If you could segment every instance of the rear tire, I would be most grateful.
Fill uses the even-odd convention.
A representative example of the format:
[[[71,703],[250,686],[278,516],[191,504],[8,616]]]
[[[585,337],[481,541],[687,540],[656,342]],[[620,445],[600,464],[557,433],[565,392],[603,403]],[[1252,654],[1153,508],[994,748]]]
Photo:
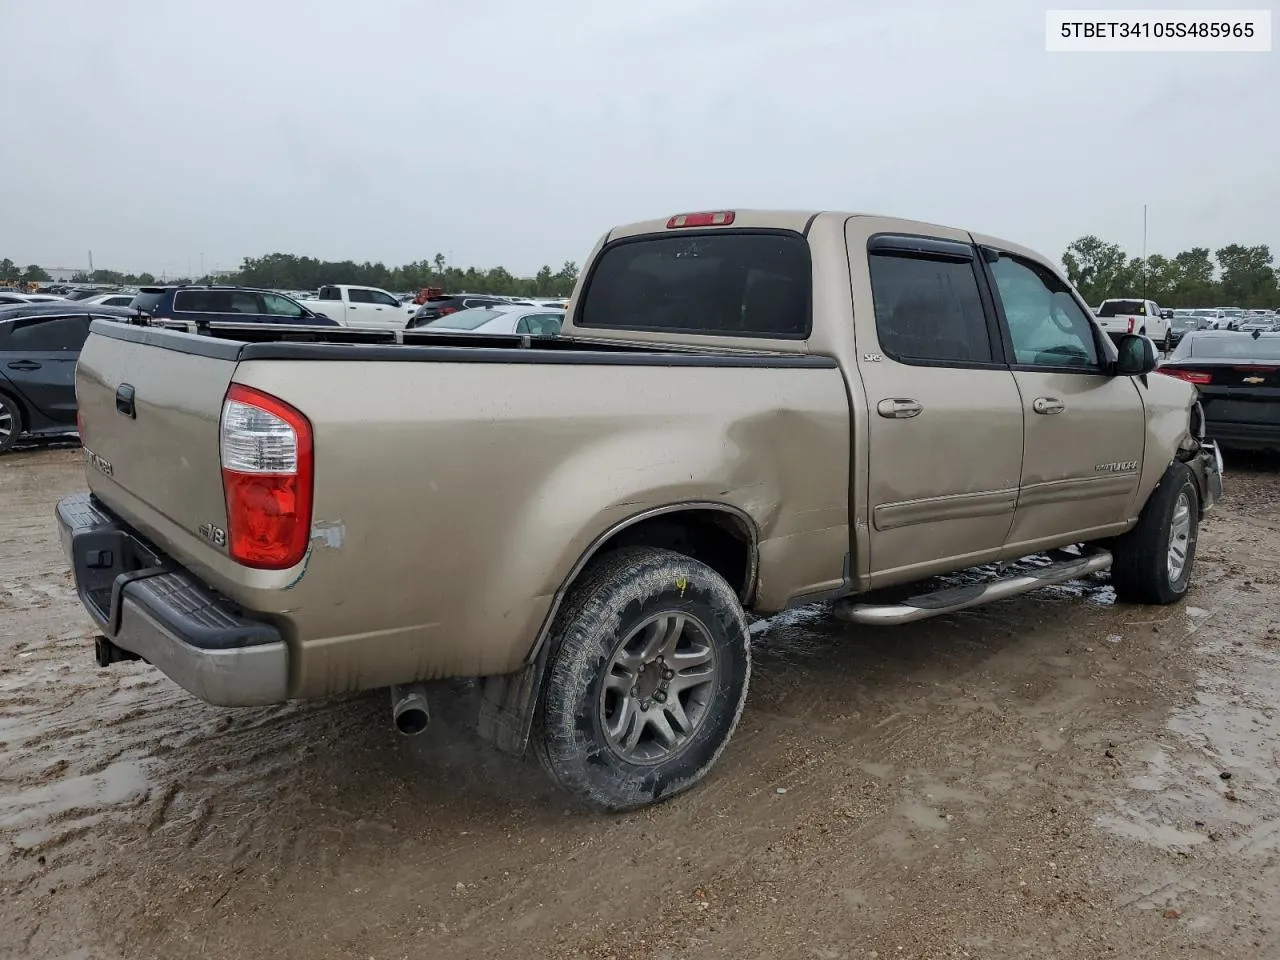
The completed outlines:
[[[17,442],[24,430],[22,414],[15,401],[0,392],[0,453],[10,450]]]
[[[721,576],[700,561],[663,549],[642,547],[621,549],[594,562],[568,596],[549,640],[554,643],[534,734],[535,751],[552,778],[564,789],[601,810],[625,811],[668,799],[695,785],[707,774],[729,742],[744,707],[750,672],[749,636],[745,616],[737,595]]]
[[[1199,492],[1190,469],[1182,462],[1174,462],[1168,468],[1143,508],[1136,527],[1114,542],[1111,578],[1119,602],[1164,605],[1181,601],[1189,588],[1197,544],[1200,507]]]

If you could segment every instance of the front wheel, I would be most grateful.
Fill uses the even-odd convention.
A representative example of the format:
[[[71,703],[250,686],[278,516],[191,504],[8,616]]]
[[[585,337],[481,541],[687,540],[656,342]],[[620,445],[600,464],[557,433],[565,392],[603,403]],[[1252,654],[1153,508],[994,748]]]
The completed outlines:
[[[711,568],[688,557],[657,548],[625,548],[595,561],[567,599],[557,620],[536,732],[535,750],[553,779],[562,787],[596,807],[614,811],[633,809],[672,797],[698,783],[712,767],[732,736],[745,703],[750,671],[749,635],[744,612],[732,588]]]
[[[1200,509],[1199,492],[1190,469],[1180,461],[1169,466],[1144,507],[1134,529],[1116,540],[1112,550],[1114,559],[1111,577],[1118,601],[1158,605],[1175,603],[1183,599],[1189,587],[1196,550]]]

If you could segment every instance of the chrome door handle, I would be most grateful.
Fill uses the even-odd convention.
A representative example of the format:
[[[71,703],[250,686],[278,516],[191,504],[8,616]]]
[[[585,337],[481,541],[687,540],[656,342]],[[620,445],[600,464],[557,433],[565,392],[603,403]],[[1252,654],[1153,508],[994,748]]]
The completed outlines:
[[[881,417],[895,419],[905,419],[912,418],[920,414],[923,408],[921,404],[911,399],[901,398],[893,398],[880,401],[877,406],[877,412]]]
[[[1038,414],[1051,415],[1060,413],[1065,410],[1065,403],[1059,399],[1050,397],[1041,397],[1034,400],[1032,406],[1034,412]]]

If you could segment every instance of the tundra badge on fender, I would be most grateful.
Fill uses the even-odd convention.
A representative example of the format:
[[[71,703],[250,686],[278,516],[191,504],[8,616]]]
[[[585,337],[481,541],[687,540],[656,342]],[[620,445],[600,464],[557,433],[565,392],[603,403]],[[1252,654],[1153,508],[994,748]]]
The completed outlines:
[[[1095,472],[1105,472],[1116,473],[1132,471],[1136,469],[1138,465],[1138,461],[1133,460],[1128,461],[1104,463],[1095,465]]]

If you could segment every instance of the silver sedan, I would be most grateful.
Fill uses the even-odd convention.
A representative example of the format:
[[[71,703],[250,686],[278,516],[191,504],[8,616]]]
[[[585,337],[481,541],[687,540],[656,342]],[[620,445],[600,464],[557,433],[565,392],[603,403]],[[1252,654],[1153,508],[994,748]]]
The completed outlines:
[[[444,333],[467,332],[489,334],[554,336],[559,333],[564,320],[565,310],[545,307],[522,305],[469,308],[440,317],[417,329]]]

